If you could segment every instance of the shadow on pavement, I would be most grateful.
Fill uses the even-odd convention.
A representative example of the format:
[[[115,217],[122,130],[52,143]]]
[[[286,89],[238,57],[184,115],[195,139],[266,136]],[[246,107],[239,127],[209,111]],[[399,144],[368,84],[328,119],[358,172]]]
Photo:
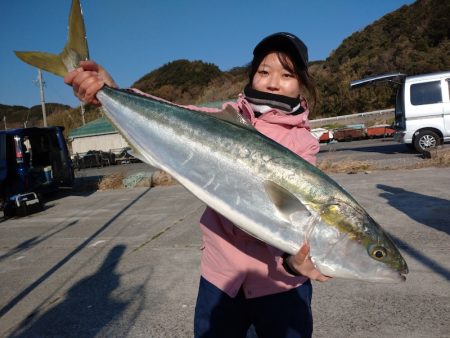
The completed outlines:
[[[7,313],[16,305],[21,301],[36,288],[47,280],[51,276],[69,261],[77,254],[87,246],[93,240],[106,229],[118,218],[127,210],[130,208],[147,193],[151,189],[149,188],[144,191],[126,206],[121,210],[89,237],[67,255],[63,259],[57,263],[51,268],[22,291],[18,295],[12,299],[0,309],[0,318],[4,316]]]
[[[407,215],[407,216],[424,225],[446,233],[450,236],[450,201],[448,200],[413,192],[400,188],[379,184],[376,187],[385,191],[379,195],[386,199],[390,205]],[[408,253],[420,262],[448,280],[450,280],[450,271],[437,262],[430,258],[400,239],[391,235],[396,243]]]
[[[359,147],[352,145],[351,147],[350,145],[346,146],[341,143],[337,144],[330,144],[326,147],[321,147],[320,153],[333,152],[349,151],[360,152],[372,153],[389,154],[410,154],[414,156],[412,151],[404,144],[388,144],[383,145],[377,144],[372,146],[370,145],[363,145]]]
[[[436,261],[428,257],[418,250],[414,248],[407,243],[403,241],[397,237],[391,234],[388,235],[394,240],[395,244],[417,260],[419,262],[433,271],[437,274],[441,275],[443,277],[448,281],[450,281],[450,270],[449,270]]]
[[[390,205],[394,207],[416,221],[422,224],[433,228],[437,230],[445,232],[450,236],[450,201],[448,200],[414,192],[408,191],[404,189],[381,184],[377,184],[377,188],[386,191],[380,194],[380,196],[386,199]]]
[[[10,250],[6,253],[2,255],[0,255],[0,261],[1,261],[9,257],[31,248],[35,246],[57,234],[74,225],[78,223],[78,219],[69,223],[65,226],[61,228],[43,236],[34,236],[34,237],[23,242],[19,244],[15,247]]]
[[[122,313],[127,306],[128,301],[117,301],[111,297],[112,292],[120,286],[120,275],[114,271],[124,253],[125,249],[125,245],[117,245],[110,251],[102,265],[96,273],[81,280],[77,283],[68,291],[65,300],[41,315],[37,310],[27,317],[9,337],[95,337],[107,324],[111,322]]]

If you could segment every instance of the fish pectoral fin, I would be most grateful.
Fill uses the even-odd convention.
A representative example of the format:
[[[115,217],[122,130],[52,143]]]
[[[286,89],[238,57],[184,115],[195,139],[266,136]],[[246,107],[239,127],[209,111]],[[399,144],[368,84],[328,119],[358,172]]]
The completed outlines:
[[[255,129],[252,124],[248,121],[237,111],[230,105],[227,105],[224,109],[219,112],[213,114],[211,115],[222,120],[230,122],[237,125],[245,127],[249,129],[255,130]]]
[[[307,222],[312,215],[302,202],[295,196],[286,189],[276,183],[272,181],[266,180],[264,183],[264,187],[266,192],[276,208],[284,219],[290,223]]]

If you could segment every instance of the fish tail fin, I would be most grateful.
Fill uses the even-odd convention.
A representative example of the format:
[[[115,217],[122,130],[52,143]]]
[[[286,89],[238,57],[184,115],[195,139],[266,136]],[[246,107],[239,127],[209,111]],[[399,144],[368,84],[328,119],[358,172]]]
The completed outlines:
[[[61,59],[60,54],[59,55],[40,52],[23,52],[15,51],[16,56],[19,57],[22,61],[40,69],[45,70],[59,76],[65,76],[67,70]]]
[[[31,51],[29,52],[15,51],[16,56],[26,63],[59,76],[65,76],[67,72],[72,70],[78,67],[80,61],[89,59],[89,55],[87,41],[83,16],[79,0],[73,0],[69,17],[69,27],[68,40],[63,50],[60,54],[52,54],[48,53]]]

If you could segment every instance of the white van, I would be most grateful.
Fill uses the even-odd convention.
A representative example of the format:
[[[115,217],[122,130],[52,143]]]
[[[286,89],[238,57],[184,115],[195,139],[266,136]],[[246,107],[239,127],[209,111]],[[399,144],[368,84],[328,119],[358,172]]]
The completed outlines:
[[[351,82],[351,88],[356,88],[375,83],[386,82],[399,85],[397,93],[395,111],[395,128],[394,139],[409,146],[422,153],[443,143],[450,141],[450,95],[449,91],[450,71],[411,76],[399,73],[381,75]]]

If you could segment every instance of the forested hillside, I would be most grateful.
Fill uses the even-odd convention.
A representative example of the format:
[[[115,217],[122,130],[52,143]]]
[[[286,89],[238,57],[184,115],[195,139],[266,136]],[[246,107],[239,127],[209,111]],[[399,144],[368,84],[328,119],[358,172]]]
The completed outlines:
[[[221,76],[222,72],[215,64],[204,63],[200,61],[176,60],[165,65],[160,68],[155,70],[141,78],[131,86],[159,97],[162,97],[170,101],[186,103],[192,103],[197,99],[214,79]]]
[[[409,6],[404,6],[345,39],[339,47],[324,61],[314,61],[310,63],[310,72],[314,76],[319,94],[316,106],[314,110],[315,116],[333,116],[393,107],[395,91],[392,87],[374,87],[351,91],[349,87],[350,81],[373,75],[392,72],[403,72],[409,75],[439,71],[450,70],[450,2],[438,0],[419,0]],[[198,61],[191,62],[184,60],[169,63],[138,80],[135,85],[142,90],[179,103],[198,103],[235,98],[248,80],[245,66],[226,72],[221,72],[216,66]]]
[[[391,89],[386,87],[370,88],[352,91],[348,90],[350,81],[372,75],[399,71],[411,75],[439,71],[450,70],[450,2],[438,0],[419,0],[411,5],[402,7],[347,38],[342,43],[323,63],[316,64],[311,66],[311,71],[314,75],[318,86],[320,95],[316,112],[324,117],[385,108],[393,105],[395,92]]]
[[[41,125],[43,117],[41,105],[35,105],[30,108],[23,106],[11,106],[0,104],[0,118],[4,118],[2,117],[5,116],[7,123],[7,128],[13,128],[22,127],[25,125],[29,127]],[[46,103],[46,116],[50,119],[55,115],[60,115],[66,112],[72,108],[68,105],[64,105],[57,103]],[[2,129],[5,128],[3,124]]]
[[[349,85],[350,81],[373,75],[392,72],[403,72],[410,75],[430,72],[450,70],[450,1],[434,0],[417,0],[414,4],[406,6],[386,15],[370,25],[346,38],[337,49],[333,51],[326,60],[315,60],[310,63],[310,72],[314,76],[318,90],[318,99],[312,117],[333,116],[393,107],[395,92],[393,88],[380,86],[350,91]],[[221,71],[216,65],[200,61],[174,60],[151,72],[136,81],[133,86],[151,94],[182,104],[198,104],[235,98],[248,81],[246,65],[241,65],[228,71]],[[0,116],[6,114],[8,121],[22,122],[27,119],[38,125],[42,114],[39,106],[30,108],[5,106],[0,105]],[[82,124],[79,108],[53,113],[49,119],[49,124],[62,124],[69,130]],[[91,107],[86,114],[87,122],[101,115],[99,110]]]

